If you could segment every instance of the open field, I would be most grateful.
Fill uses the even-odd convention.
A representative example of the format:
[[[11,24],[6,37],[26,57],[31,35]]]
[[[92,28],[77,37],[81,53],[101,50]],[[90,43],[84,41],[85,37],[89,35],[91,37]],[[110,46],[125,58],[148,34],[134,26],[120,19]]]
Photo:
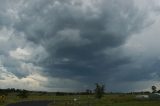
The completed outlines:
[[[53,104],[52,104],[49,106],[160,106],[160,101],[158,100],[139,100],[135,99],[135,95],[105,95],[102,99],[98,100],[99,99],[94,99],[94,97],[92,96],[86,97],[88,96],[82,96],[80,97],[81,99],[75,103],[75,102],[70,103],[64,102],[57,103],[57,105],[55,102],[55,105]]]
[[[40,93],[30,93],[28,98],[26,99],[22,99],[18,97],[16,93],[9,93],[7,97],[7,101],[4,103],[0,103],[0,106],[6,106],[6,104],[8,104],[23,101],[47,100],[51,100],[53,102],[48,105],[51,106],[160,106],[160,100],[148,100],[150,99],[143,100],[139,100],[135,99],[135,95],[127,94],[110,94],[106,95],[101,99],[96,99],[95,100],[94,95],[71,95],[59,96],[55,96],[55,94],[51,93],[42,94]],[[78,99],[74,101],[74,98]]]

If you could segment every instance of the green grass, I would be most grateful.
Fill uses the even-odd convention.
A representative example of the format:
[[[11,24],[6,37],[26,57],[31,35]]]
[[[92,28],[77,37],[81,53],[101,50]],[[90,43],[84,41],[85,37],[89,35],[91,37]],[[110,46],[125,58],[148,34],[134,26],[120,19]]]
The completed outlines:
[[[160,101],[158,100],[139,100],[135,99],[135,95],[128,95],[124,94],[118,95],[106,95],[101,99],[95,99],[93,94],[89,96],[85,95],[77,96],[79,95],[71,96],[56,96],[53,94],[43,94],[43,95],[38,93],[34,93],[30,94],[28,98],[26,99],[22,99],[16,96],[18,94],[12,93],[7,96],[7,101],[4,103],[0,103],[0,106],[6,106],[6,104],[8,104],[23,101],[40,100],[48,100],[55,101],[55,104],[53,101],[50,105],[49,103],[49,106],[160,106]],[[77,101],[75,102],[74,103],[74,98],[77,98]]]
[[[160,106],[160,101],[158,100],[139,100],[135,99],[135,95],[107,95],[105,96],[101,99],[95,99],[94,96],[79,96],[81,97],[77,102],[76,104],[72,99],[72,103],[67,103],[67,101],[60,99],[62,100],[54,104],[50,104],[50,106]]]

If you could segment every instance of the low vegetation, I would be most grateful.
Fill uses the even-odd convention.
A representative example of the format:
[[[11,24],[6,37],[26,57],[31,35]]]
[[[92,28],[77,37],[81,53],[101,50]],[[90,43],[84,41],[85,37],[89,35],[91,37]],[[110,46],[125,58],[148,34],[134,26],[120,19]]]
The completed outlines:
[[[86,90],[86,92],[73,93],[57,92],[53,93],[45,92],[37,92],[22,90],[9,89],[5,90],[0,90],[0,97],[5,97],[5,99],[1,100],[3,98],[0,98],[0,106],[6,106],[7,104],[24,101],[31,101],[48,100],[52,102],[48,105],[51,106],[160,106],[160,100],[158,99],[154,100],[148,99],[135,99],[136,95],[143,94],[150,94],[149,92],[125,93],[104,93],[104,85],[102,85],[96,84],[96,87],[93,93],[91,90]],[[153,86],[153,90],[156,91],[154,87]]]
[[[17,93],[11,93],[7,95],[7,99],[4,103],[0,103],[0,106],[6,106],[6,104],[18,102],[23,101],[41,100],[49,100],[53,101],[48,105],[51,106],[160,106],[160,101],[158,100],[151,100],[147,99],[141,100],[135,99],[136,94],[105,94],[101,99],[97,99],[96,100],[95,95],[92,94],[90,95],[71,94],[66,95],[68,94],[67,93],[63,95],[56,95],[56,93],[50,93],[34,92],[30,92],[28,96],[28,98],[19,98],[17,95]]]

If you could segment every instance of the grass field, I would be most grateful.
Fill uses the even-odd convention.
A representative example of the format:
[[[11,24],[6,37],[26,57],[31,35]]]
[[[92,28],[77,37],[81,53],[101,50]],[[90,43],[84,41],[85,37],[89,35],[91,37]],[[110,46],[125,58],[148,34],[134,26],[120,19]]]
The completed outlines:
[[[13,94],[8,94],[7,99],[8,100],[4,103],[0,103],[0,106],[6,106],[6,104],[18,102],[23,101],[40,100],[50,100],[53,102],[48,106],[160,106],[160,100],[139,100],[135,99],[135,95],[122,94],[120,95],[117,94],[117,95],[114,94],[106,95],[101,99],[95,99],[93,95],[76,95],[56,96],[53,94],[48,94],[50,93],[44,94],[34,93],[30,94],[28,98],[26,99],[22,99],[16,96],[18,94],[14,93],[11,93]],[[75,98],[78,100],[74,101],[74,99]]]
[[[106,95],[101,99],[99,100],[94,98],[93,96],[81,96],[78,102],[77,100],[75,104],[74,102],[67,103],[67,100],[66,102],[62,102],[55,104],[57,103],[49,105],[52,106],[160,106],[160,101],[158,100],[139,100],[135,99],[135,95]]]

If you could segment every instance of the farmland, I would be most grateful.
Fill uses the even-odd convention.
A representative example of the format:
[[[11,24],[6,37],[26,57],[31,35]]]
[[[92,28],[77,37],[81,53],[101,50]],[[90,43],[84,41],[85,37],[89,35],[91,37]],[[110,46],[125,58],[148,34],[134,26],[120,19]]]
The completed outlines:
[[[136,94],[105,94],[105,96],[103,98],[99,99],[95,99],[94,95],[81,95],[77,94],[71,95],[64,94],[66,95],[60,95],[56,96],[55,93],[36,93],[32,92],[31,94],[30,92],[28,98],[19,98],[17,95],[17,93],[10,93],[7,95],[7,99],[4,103],[0,103],[0,106],[6,106],[7,104],[24,101],[48,100],[49,100],[52,102],[48,105],[51,106],[160,106],[160,101],[158,100],[151,100],[147,99],[141,100],[135,99]]]

